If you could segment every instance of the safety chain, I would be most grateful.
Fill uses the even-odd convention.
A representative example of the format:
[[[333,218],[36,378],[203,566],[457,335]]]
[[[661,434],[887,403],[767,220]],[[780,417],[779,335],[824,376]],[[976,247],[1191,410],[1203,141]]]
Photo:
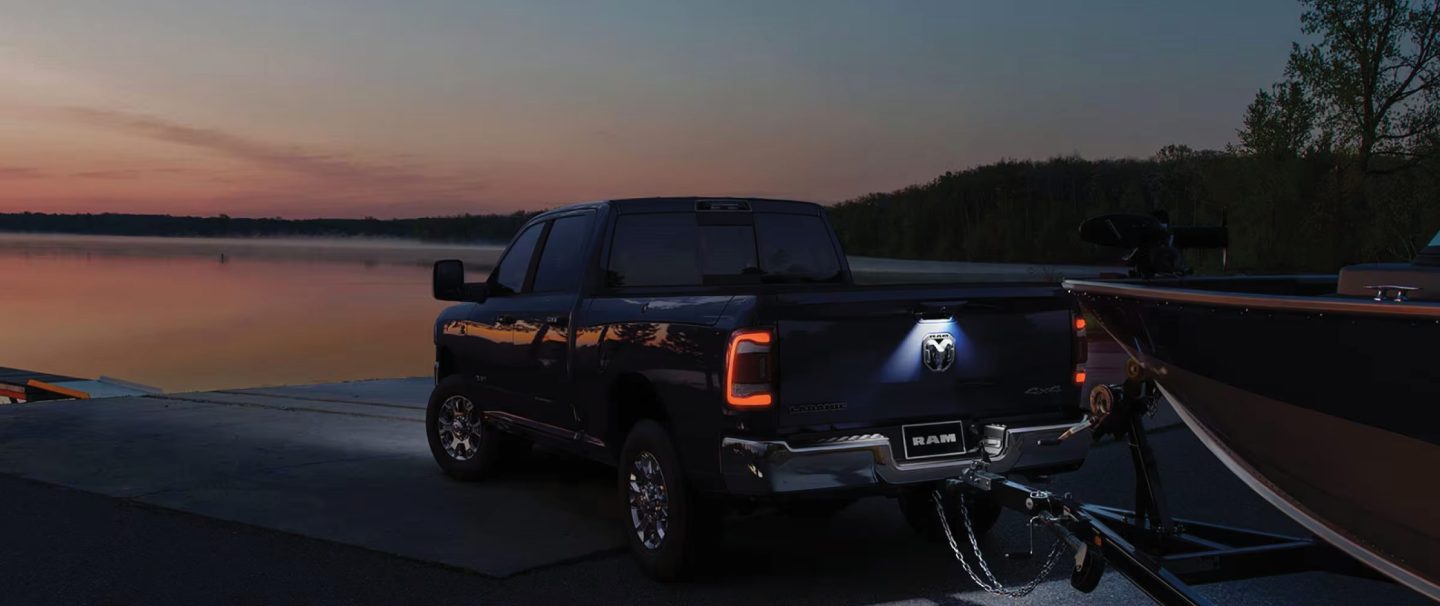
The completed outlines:
[[[943,505],[940,490],[932,490],[932,496],[939,519],[950,548],[966,573],[976,584],[988,593],[1006,597],[1019,598],[1030,594],[1047,577],[1062,554],[1064,542],[1057,539],[1037,577],[1022,586],[1016,587],[1006,587],[998,581],[989,568],[978,545],[966,503],[965,494],[960,494],[960,510],[969,541],[977,562],[988,580],[982,578],[976,574],[960,551],[947,519]],[[1028,523],[1033,526],[1037,522],[1035,517]]]

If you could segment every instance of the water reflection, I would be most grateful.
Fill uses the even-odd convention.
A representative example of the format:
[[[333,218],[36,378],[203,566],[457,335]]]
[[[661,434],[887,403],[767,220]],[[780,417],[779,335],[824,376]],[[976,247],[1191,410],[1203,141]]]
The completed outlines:
[[[312,240],[300,255],[265,248],[260,240],[226,248],[223,253],[204,248],[214,243],[145,243],[127,249],[123,238],[74,240],[68,249],[62,236],[50,236],[38,245],[18,245],[15,237],[0,237],[0,365],[87,377],[108,375],[154,385],[169,391],[228,388],[429,374],[433,356],[429,332],[436,313],[446,304],[430,299],[428,257],[455,256],[454,251],[407,247],[403,252],[367,250],[349,242],[340,250]],[[483,275],[490,252],[481,250],[467,259]]]

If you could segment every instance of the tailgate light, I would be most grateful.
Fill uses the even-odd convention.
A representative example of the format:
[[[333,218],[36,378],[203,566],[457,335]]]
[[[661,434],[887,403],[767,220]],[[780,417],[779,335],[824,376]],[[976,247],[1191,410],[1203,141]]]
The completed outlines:
[[[727,350],[724,388],[729,406],[742,408],[755,407],[767,407],[773,404],[773,387],[772,356],[773,332],[769,329],[745,329],[732,332]]]
[[[1088,347],[1087,322],[1084,316],[1077,310],[1072,314],[1073,342],[1073,359],[1075,363],[1073,382],[1077,385],[1083,385],[1087,380],[1086,365],[1088,358]]]

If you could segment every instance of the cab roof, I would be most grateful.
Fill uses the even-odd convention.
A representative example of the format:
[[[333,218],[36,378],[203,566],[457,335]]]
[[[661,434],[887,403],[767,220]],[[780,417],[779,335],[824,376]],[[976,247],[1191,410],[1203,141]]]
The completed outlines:
[[[738,211],[781,212],[797,214],[823,214],[824,208],[817,203],[774,199],[738,197],[659,197],[618,199],[577,203],[545,211],[539,217],[579,210],[609,207],[622,214],[664,212],[681,212],[701,210],[726,211]]]

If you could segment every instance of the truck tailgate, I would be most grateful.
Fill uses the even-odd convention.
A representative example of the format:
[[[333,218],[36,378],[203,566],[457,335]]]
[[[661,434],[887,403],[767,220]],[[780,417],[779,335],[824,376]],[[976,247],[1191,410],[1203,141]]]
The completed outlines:
[[[1071,305],[1055,285],[1001,284],[899,287],[851,287],[775,295],[771,310],[778,333],[778,425],[783,432],[819,431],[956,420],[971,421],[1049,415],[1056,419],[1076,416],[1079,390],[1073,383],[1075,364]]]

